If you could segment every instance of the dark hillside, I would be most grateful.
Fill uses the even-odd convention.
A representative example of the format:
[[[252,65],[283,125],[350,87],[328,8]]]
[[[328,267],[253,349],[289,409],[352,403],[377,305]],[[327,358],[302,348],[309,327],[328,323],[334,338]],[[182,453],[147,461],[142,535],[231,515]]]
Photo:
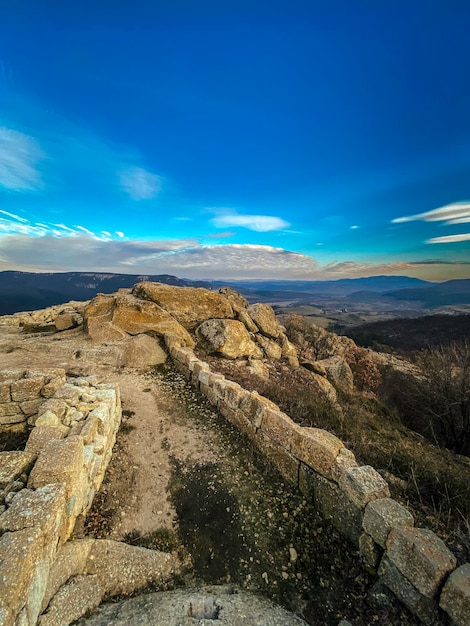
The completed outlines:
[[[429,347],[434,347],[455,341],[464,340],[470,340],[470,314],[462,314],[458,315],[432,315],[415,318],[403,318],[392,320],[374,322],[348,328],[336,328],[335,332],[348,336],[361,346],[371,348],[379,351],[388,349],[407,353],[420,350]]]

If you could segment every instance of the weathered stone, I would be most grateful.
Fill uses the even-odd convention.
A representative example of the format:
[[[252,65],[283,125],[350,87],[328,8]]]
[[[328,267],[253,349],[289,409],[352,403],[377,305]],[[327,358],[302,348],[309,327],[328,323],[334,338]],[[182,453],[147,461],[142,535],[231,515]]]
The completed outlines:
[[[57,593],[51,600],[46,613],[40,616],[38,626],[62,626],[73,623],[89,611],[93,610],[100,604],[103,594],[99,578],[98,576],[86,576],[78,575],[68,581]]]
[[[261,347],[264,353],[268,359],[277,360],[281,359],[282,351],[281,347],[274,341],[258,333],[255,335],[256,341]]]
[[[278,411],[280,410],[276,404],[254,391],[243,397],[240,402],[240,408],[246,416],[256,428],[260,428],[264,414],[267,409]]]
[[[381,498],[388,498],[390,495],[388,484],[372,466],[348,467],[341,473],[339,483],[341,487],[349,497],[358,507],[363,508],[371,501]]]
[[[38,427],[45,426],[51,426],[58,427],[61,423],[60,419],[55,413],[50,410],[47,410],[41,414],[35,421],[35,425]]]
[[[61,420],[63,419],[69,406],[65,400],[54,397],[48,399],[43,402],[38,410],[38,417],[47,412],[47,411],[51,411],[53,413]],[[56,391],[63,388],[62,384]]]
[[[359,553],[364,563],[370,568],[376,570],[379,565],[380,560],[383,552],[378,545],[371,536],[366,533],[362,533],[359,539]]]
[[[21,411],[20,402],[13,402],[3,403],[5,404],[0,404],[0,417],[6,417],[19,414]]]
[[[60,314],[55,318],[54,323],[58,331],[61,331],[74,328],[78,326],[82,323],[83,319],[79,314],[75,313],[69,313],[65,312]]]
[[[294,485],[298,484],[299,461],[282,446],[275,441],[259,430],[254,437],[255,443],[265,457],[270,460],[284,478]]]
[[[38,399],[36,399],[25,401],[20,403],[20,410],[24,413],[26,417],[29,417],[36,414],[38,410],[44,401],[43,397]]]
[[[6,426],[12,424],[18,424],[26,421],[27,417],[23,412],[19,411],[20,412],[6,415],[0,415],[0,425]]]
[[[256,358],[262,358],[262,351],[251,339],[244,325],[240,322],[236,320],[218,319],[211,319],[202,323],[197,329],[196,333],[200,344],[210,353],[215,352],[226,358],[234,359],[246,356],[252,356]]]
[[[247,311],[250,317],[256,325],[261,333],[269,338],[275,339],[278,338],[282,331],[279,323],[272,308],[265,304],[253,304],[248,307]]]
[[[269,379],[269,368],[267,364],[262,361],[258,359],[250,359],[247,369],[252,372],[256,375],[262,378]]]
[[[167,357],[166,352],[162,349],[158,340],[148,335],[143,334],[131,337],[122,342],[120,360],[120,364],[124,366],[141,370],[147,370],[166,361]]]
[[[340,356],[330,356],[332,357],[315,362],[325,369],[327,378],[334,386],[347,392],[352,391],[354,387],[353,380],[353,375],[351,369],[345,359]]]
[[[470,622],[470,564],[466,563],[451,573],[443,588],[440,598],[440,607],[447,612],[456,626],[467,626]]]
[[[219,294],[220,294],[229,300],[230,303],[234,312],[239,313],[248,307],[248,302],[241,294],[234,290],[230,287],[223,287],[219,289]]]
[[[381,580],[409,610],[421,620],[425,625],[434,625],[436,621],[437,605],[436,601],[420,593],[410,582],[397,568],[385,554],[379,566],[378,574]]]
[[[84,460],[83,445],[83,440],[77,436],[70,436],[62,440],[52,440],[41,451],[29,478],[28,485],[29,488],[35,489],[54,482],[65,482],[67,497],[69,498],[76,486]]]
[[[44,386],[41,392],[41,395],[46,398],[51,398],[56,392],[65,382],[65,372],[63,375],[53,376],[49,380]]]
[[[4,489],[6,487],[12,482],[20,477],[23,473],[28,473],[36,458],[36,456],[28,451],[8,451],[4,452],[0,452],[0,489]]]
[[[12,382],[10,387],[12,400],[16,402],[24,401],[39,398],[41,394],[41,391],[45,383],[45,377],[43,376],[36,378],[25,378]]]
[[[91,547],[95,540],[93,539],[82,539],[84,540],[68,541],[60,547],[49,574],[46,590],[42,604],[42,612],[46,609],[51,599],[66,582],[73,577],[83,573],[84,571]]]
[[[366,505],[363,521],[363,528],[382,548],[386,548],[386,540],[392,528],[399,526],[413,527],[414,523],[413,517],[407,509],[391,498],[382,498],[370,502]]]
[[[321,376],[326,376],[326,369],[324,365],[319,361],[312,361],[305,359],[300,360],[300,365],[309,371],[310,371]]]
[[[299,428],[294,431],[292,442],[292,454],[311,467],[321,475],[334,480],[338,479],[339,470],[336,460],[339,453],[345,445],[336,437],[327,431],[316,428]]]
[[[25,451],[37,456],[50,441],[55,440],[60,440],[67,436],[69,432],[69,428],[61,424],[54,426],[37,426],[31,431],[25,449]]]
[[[291,450],[294,433],[298,431],[301,428],[293,422],[289,416],[282,412],[266,408],[264,411],[261,427],[262,432],[289,451]]]
[[[428,598],[432,598],[436,593],[445,575],[454,569],[456,564],[456,558],[449,550],[441,539],[431,531],[427,529],[416,528],[396,527],[391,530],[386,543],[388,558],[419,592]]]
[[[12,381],[11,380],[3,381],[0,380],[0,403],[4,403],[12,401],[11,400],[10,385]]]
[[[243,310],[239,311],[237,317],[239,321],[243,323],[249,332],[253,333],[257,333],[259,329],[258,328],[249,315],[247,311],[243,309]]]
[[[348,497],[335,482],[327,479],[315,472],[311,472],[309,476],[310,488],[313,492],[315,503],[325,517],[329,519],[334,527],[345,537],[357,547],[362,530],[362,510],[353,502]]]
[[[281,354],[289,363],[293,367],[299,367],[298,353],[297,349],[288,339],[284,333],[281,333],[278,339],[280,343],[281,347]]]
[[[85,573],[97,576],[104,595],[108,597],[119,594],[128,594],[150,584],[161,584],[169,579],[179,568],[179,562],[175,555],[134,546],[111,540],[96,540],[91,547],[86,566]]]
[[[211,584],[210,588],[197,589],[191,588],[183,588],[168,592],[161,591],[103,605],[91,616],[79,622],[77,626],[138,626],[208,626],[212,622],[222,626],[307,626],[306,622],[299,617],[258,594],[228,585],[219,586]]]
[[[37,567],[37,563],[41,560],[44,547],[44,536],[39,528],[35,527],[13,532],[5,532],[0,539],[0,562],[1,566],[0,585],[0,597],[8,607],[15,617],[24,605],[27,598],[28,589],[34,576]]]
[[[37,527],[51,539],[57,532],[62,518],[65,505],[65,487],[60,484],[49,484],[34,491],[24,489],[16,495],[6,512],[0,516],[0,533],[20,531],[26,528]]]
[[[141,282],[134,286],[132,293],[139,298],[152,301],[164,309],[176,320],[187,329],[192,329],[205,320],[216,318],[234,318],[234,312],[231,302],[226,296],[203,288],[179,287],[159,283]]]

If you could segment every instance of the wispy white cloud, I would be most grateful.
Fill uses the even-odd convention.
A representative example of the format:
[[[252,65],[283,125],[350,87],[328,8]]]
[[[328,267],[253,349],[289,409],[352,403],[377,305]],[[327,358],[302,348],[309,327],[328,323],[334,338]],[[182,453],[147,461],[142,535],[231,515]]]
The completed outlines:
[[[360,229],[359,228],[359,226],[357,225],[353,225],[349,228],[352,230]]]
[[[116,231],[115,234],[120,238],[124,238],[125,235],[124,234],[122,231]]]
[[[427,212],[393,219],[391,223],[402,223],[420,220],[429,222],[438,221],[445,221],[446,224],[457,224],[470,222],[470,202],[456,202]]]
[[[9,211],[0,210],[0,214],[6,215],[6,216],[15,220],[19,222],[26,223],[30,220],[28,220],[15,214],[8,212]]]
[[[162,178],[159,176],[141,167],[132,166],[118,172],[121,187],[132,199],[137,201],[155,198],[160,192],[162,188]]]
[[[457,243],[466,241],[470,241],[470,233],[465,233],[463,234],[457,234],[432,238],[429,239],[425,242],[428,244],[438,244]]]
[[[0,186],[11,192],[28,192],[35,191],[43,187],[43,183],[38,165],[45,157],[37,141],[31,137],[21,132],[2,126],[0,129]]]
[[[276,216],[260,215],[243,215],[229,209],[209,209],[217,214],[211,219],[211,223],[218,228],[223,228],[240,226],[258,232],[266,232],[282,230],[290,226],[290,223]]]

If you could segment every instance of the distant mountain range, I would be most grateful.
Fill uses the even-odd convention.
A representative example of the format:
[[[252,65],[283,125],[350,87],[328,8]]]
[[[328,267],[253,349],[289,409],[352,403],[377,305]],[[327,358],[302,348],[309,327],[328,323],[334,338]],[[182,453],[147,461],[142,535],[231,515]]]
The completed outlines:
[[[145,281],[159,282],[179,286],[196,286],[211,287],[210,283],[183,280],[171,275],[138,275],[80,272],[56,273],[31,273],[15,271],[0,272],[0,315],[11,314],[18,311],[26,311],[39,309],[73,300],[88,300],[92,298],[98,293],[112,293],[121,288],[129,288],[138,282]]]
[[[98,293],[112,293],[121,288],[131,288],[136,282],[147,281],[161,282],[171,285],[201,287],[216,289],[224,285],[229,285],[244,294],[249,301],[304,301],[319,298],[341,298],[366,302],[381,299],[393,302],[406,301],[415,302],[417,307],[430,308],[446,305],[470,303],[470,279],[448,281],[443,283],[435,283],[402,276],[382,276],[332,281],[247,280],[241,281],[194,281],[180,278],[170,275],[140,275],[80,272],[56,273],[33,273],[13,271],[0,272],[0,315],[10,314],[19,311],[33,310],[73,300],[89,300]]]

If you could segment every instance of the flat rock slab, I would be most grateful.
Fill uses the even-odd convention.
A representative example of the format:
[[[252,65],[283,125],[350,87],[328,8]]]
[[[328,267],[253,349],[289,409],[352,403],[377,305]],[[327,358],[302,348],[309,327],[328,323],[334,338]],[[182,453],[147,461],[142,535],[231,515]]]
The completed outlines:
[[[130,624],[139,624],[139,626],[153,626],[158,623],[167,626],[206,626],[213,621],[221,626],[294,626],[306,626],[305,621],[270,601],[255,594],[232,587],[222,586],[212,586],[199,589],[186,589],[167,592],[154,593],[133,598],[118,603],[102,605],[93,616],[76,621],[76,625],[97,626],[126,626]]]

